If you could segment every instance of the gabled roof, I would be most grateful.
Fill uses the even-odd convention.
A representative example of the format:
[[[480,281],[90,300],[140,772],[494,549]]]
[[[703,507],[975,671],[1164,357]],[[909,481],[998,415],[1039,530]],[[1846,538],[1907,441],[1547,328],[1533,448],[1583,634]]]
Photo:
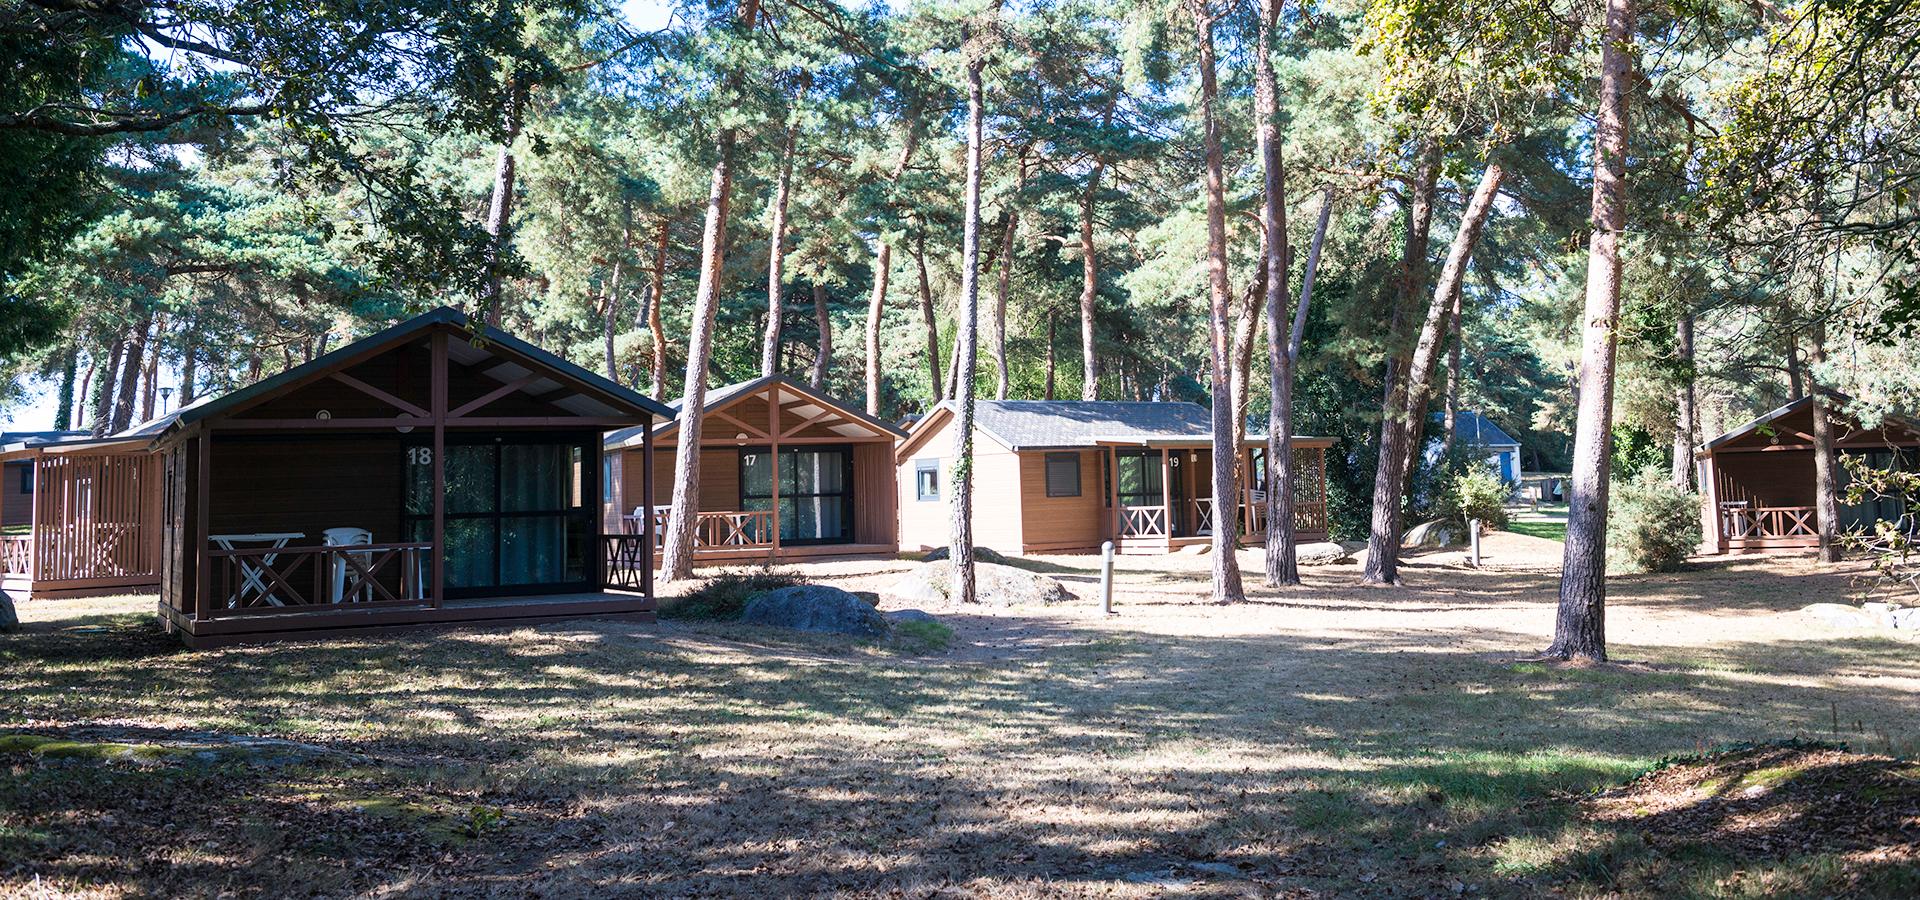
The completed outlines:
[[[1191,402],[1155,401],[1016,401],[980,400],[975,403],[975,429],[1012,451],[1083,448],[1111,444],[1158,445],[1210,441],[1212,433],[1211,410]],[[915,423],[915,435],[924,434],[957,408],[949,400]],[[1248,443],[1265,442],[1265,436],[1251,433],[1246,436]],[[1305,442],[1331,442],[1303,434],[1294,439]]]
[[[0,432],[0,449],[15,450],[87,438],[91,433],[84,430],[51,430],[47,431],[22,431]]]
[[[1701,445],[1697,453],[1707,453],[1765,430],[1773,436],[1773,443],[1781,443],[1777,431],[1770,427],[1781,420],[1808,412],[1814,398],[1809,394],[1761,415]],[[1909,438],[1920,435],[1920,423],[1904,416],[1886,415],[1879,429],[1869,429],[1870,432],[1886,435],[1903,431]],[[1823,389],[1823,393],[1829,398],[1828,410],[1836,414],[1832,417],[1845,423],[1849,429],[1858,429],[1859,423],[1839,411],[1854,398],[1841,392]],[[1801,437],[1801,444],[1811,439]],[[1812,427],[1810,414],[1807,427]],[[1868,435],[1855,435],[1858,439]]]
[[[830,410],[846,421],[822,424],[849,437],[859,437],[874,432],[897,439],[906,437],[906,432],[891,423],[868,415],[862,410],[784,375],[777,374],[713,388],[705,396],[703,409],[708,412],[716,411],[736,400],[756,394],[776,384],[784,395],[797,395],[811,402],[799,405],[817,405],[821,411]],[[669,416],[652,426],[653,437],[662,438],[678,431],[685,398],[681,397],[668,402]],[[609,433],[603,444],[608,449],[641,445],[645,429],[641,425]]]
[[[1456,415],[1455,439],[1465,445],[1487,448],[1517,448],[1521,443],[1483,415],[1472,410],[1457,410]],[[1444,422],[1444,413],[1436,413],[1435,422]]]
[[[158,438],[190,424],[239,410],[255,401],[298,386],[329,371],[343,369],[367,354],[402,344],[435,328],[451,327],[473,335],[471,341],[449,341],[448,354],[451,360],[470,365],[493,359],[496,363],[484,372],[507,382],[532,374],[536,366],[574,381],[574,386],[541,379],[522,388],[527,392],[549,391],[559,387],[574,387],[573,392],[551,401],[555,405],[580,415],[598,415],[609,411],[660,416],[672,415],[669,409],[647,397],[490,326],[475,322],[458,310],[443,306],[395,325],[254,384],[191,405],[130,430],[125,436]]]

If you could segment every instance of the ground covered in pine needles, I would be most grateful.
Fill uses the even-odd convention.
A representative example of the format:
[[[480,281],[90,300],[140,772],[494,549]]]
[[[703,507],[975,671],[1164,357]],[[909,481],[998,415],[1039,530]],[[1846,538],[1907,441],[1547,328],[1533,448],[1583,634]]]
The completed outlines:
[[[1608,631],[1620,664],[1577,669],[1530,662],[1552,628],[1554,544],[1532,536],[1495,535],[1481,571],[1449,552],[1414,558],[1402,589],[1360,589],[1354,566],[1311,569],[1304,589],[1253,589],[1246,605],[1207,605],[1206,556],[1123,559],[1114,618],[1097,610],[1090,557],[1025,560],[1088,599],[1062,608],[933,610],[954,628],[953,646],[935,653],[723,624],[591,620],[502,629],[456,629],[185,653],[152,625],[152,598],[28,604],[25,633],[0,638],[0,894],[299,896],[857,895],[1132,896],[1911,896],[1920,891],[1914,757],[1920,739],[1920,645],[1885,634],[1835,631],[1800,617],[1800,606],[1850,594],[1852,577],[1791,558],[1702,563],[1682,574],[1614,579]],[[913,562],[847,562],[792,567],[811,581],[882,590]]]

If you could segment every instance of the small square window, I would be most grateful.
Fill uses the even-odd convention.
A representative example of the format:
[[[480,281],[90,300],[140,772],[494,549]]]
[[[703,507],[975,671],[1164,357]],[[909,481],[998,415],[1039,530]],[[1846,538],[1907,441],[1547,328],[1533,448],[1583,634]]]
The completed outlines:
[[[1047,453],[1045,460],[1045,475],[1046,497],[1077,497],[1081,496],[1080,457],[1078,453]]]
[[[917,501],[936,501],[940,499],[939,475],[939,459],[917,459],[915,471]]]

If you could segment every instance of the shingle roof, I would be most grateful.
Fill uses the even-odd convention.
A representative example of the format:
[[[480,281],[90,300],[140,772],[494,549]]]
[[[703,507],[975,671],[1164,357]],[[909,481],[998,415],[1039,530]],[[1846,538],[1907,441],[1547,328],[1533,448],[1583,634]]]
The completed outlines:
[[[51,430],[49,431],[20,431],[0,432],[0,446],[35,446],[89,437],[90,432],[82,430]]]
[[[1490,448],[1519,446],[1520,442],[1477,411],[1459,410],[1456,414],[1456,439],[1466,445]],[[1435,415],[1435,421],[1443,421],[1444,412]]]

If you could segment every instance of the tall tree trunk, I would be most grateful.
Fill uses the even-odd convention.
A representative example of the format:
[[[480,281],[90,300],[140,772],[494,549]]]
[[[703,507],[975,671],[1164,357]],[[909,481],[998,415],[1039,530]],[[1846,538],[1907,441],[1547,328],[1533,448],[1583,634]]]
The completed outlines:
[[[1389,326],[1389,346],[1383,389],[1381,436],[1377,449],[1368,550],[1363,569],[1363,583],[1387,585],[1400,583],[1397,572],[1405,498],[1400,489],[1408,454],[1408,424],[1400,420],[1406,411],[1408,351],[1403,348],[1405,318],[1422,292],[1426,271],[1434,190],[1440,155],[1437,147],[1427,144],[1421,151],[1410,192],[1409,221],[1400,267],[1399,288]]]
[[[786,235],[789,192],[799,120],[796,110],[784,136],[772,207],[772,221],[770,232],[767,290],[768,311],[761,358],[761,376],[771,376],[778,373],[779,352],[784,321],[784,240]]]
[[[1785,361],[1785,367],[1788,375],[1791,394],[1790,399],[1796,401],[1807,395],[1798,348],[1792,343],[1797,339],[1790,337],[1784,351]]]
[[[75,384],[78,366],[78,349],[76,344],[70,342],[63,352],[61,366],[61,378],[58,393],[55,427],[59,430],[68,430],[72,428],[75,409]]]
[[[818,336],[818,344],[815,360],[810,373],[810,385],[816,389],[824,389],[832,354],[832,326],[828,302],[828,293],[823,285],[816,281],[811,286]]]
[[[1290,362],[1297,364],[1300,356],[1307,322],[1312,294],[1323,245],[1330,223],[1335,189],[1330,185],[1323,189],[1321,207],[1305,267],[1300,298],[1294,312],[1288,351]]]
[[[1050,401],[1056,399],[1056,368],[1057,358],[1056,354],[1057,336],[1057,310],[1049,308],[1047,312],[1047,333],[1045,355],[1045,371],[1043,395],[1044,399]]]
[[[1676,414],[1671,477],[1674,486],[1686,491],[1694,490],[1695,473],[1693,455],[1696,438],[1694,330],[1694,320],[1691,311],[1683,311],[1676,322],[1676,346],[1680,376],[1675,391]]]
[[[887,290],[891,272],[892,245],[883,239],[878,245],[872,269],[873,283],[869,301],[865,335],[866,365],[866,412],[877,417],[880,413],[881,383],[881,335]],[[918,117],[920,112],[916,109],[912,112],[902,150],[889,179],[889,185],[896,184],[908,167],[917,145],[919,133]]]
[[[181,362],[178,408],[183,408],[192,403],[197,397],[197,367],[199,351],[190,326],[183,329],[181,352]]]
[[[157,398],[160,352],[156,345],[154,352],[147,355],[140,392],[140,412],[137,422],[149,422],[154,416],[154,409]],[[157,344],[159,340],[159,333],[164,332],[165,326],[157,320],[153,339]]]
[[[625,248],[624,241],[619,254],[614,260],[609,277],[602,318],[604,363],[607,379],[617,380],[618,372],[615,348],[616,324],[619,302],[619,291],[623,268]]]
[[[1409,372],[1408,399],[1405,421],[1409,430],[1406,446],[1406,462],[1401,468],[1403,483],[1414,466],[1424,442],[1433,382],[1432,378],[1456,312],[1460,308],[1464,281],[1472,256],[1506,172],[1498,163],[1489,162],[1480,183],[1465,210],[1441,271]]]
[[[83,427],[92,428],[86,421],[90,407],[97,407],[97,402],[89,392],[96,372],[101,361],[97,356],[89,353],[87,366],[82,375],[78,389],[74,423],[76,429]]]
[[[1082,287],[1079,301],[1083,366],[1081,400],[1098,400],[1100,369],[1096,348],[1096,323],[1097,315],[1098,263],[1094,240],[1095,203],[1100,181],[1104,171],[1104,162],[1097,159],[1082,194],[1080,206],[1079,241],[1082,265]]]
[[[1238,450],[1234,440],[1230,391],[1230,309],[1232,294],[1228,279],[1224,186],[1224,161],[1216,107],[1218,94],[1212,29],[1214,18],[1208,13],[1207,0],[1188,0],[1197,36],[1208,231],[1208,249],[1212,447],[1212,487],[1214,507],[1212,545],[1213,567],[1212,600],[1217,603],[1234,603],[1246,600],[1237,560],[1237,524],[1233,509]]]
[[[1245,440],[1251,397],[1252,359],[1259,332],[1261,313],[1267,291],[1268,274],[1266,268],[1267,246],[1264,223],[1258,264],[1239,305],[1239,309],[1232,317],[1234,322],[1231,354],[1230,393],[1232,400],[1234,436],[1237,445]]]
[[[1460,372],[1463,347],[1462,304],[1463,292],[1455,292],[1450,318],[1448,345],[1448,360],[1442,405],[1443,409],[1443,427],[1440,454],[1443,458],[1450,453],[1456,436],[1459,410]]]
[[[657,233],[653,269],[651,275],[651,295],[647,313],[648,318],[647,325],[652,339],[652,353],[650,379],[652,400],[664,401],[667,360],[667,341],[665,336],[661,310],[664,303],[664,284],[667,249],[669,241],[669,223],[663,219]]]
[[[1268,426],[1265,518],[1265,584],[1274,587],[1300,584],[1296,556],[1293,499],[1292,394],[1293,382],[1290,331],[1285,327],[1289,288],[1284,155],[1279,123],[1279,96],[1272,61],[1275,28],[1284,0],[1261,0],[1256,49],[1256,138],[1263,169],[1264,289],[1271,402]],[[1309,264],[1316,258],[1320,240],[1316,237]],[[1306,310],[1304,293],[1300,310]]]
[[[131,426],[138,395],[139,378],[144,370],[146,350],[155,315],[150,311],[145,311],[140,319],[130,332],[126,355],[123,361],[118,399],[115,404],[111,428],[112,432],[119,432]]]
[[[517,82],[510,85],[504,111],[504,140],[498,151],[493,189],[485,230],[489,236],[485,254],[486,270],[481,299],[487,324],[498,328],[502,323],[503,305],[501,270],[511,240],[510,225],[516,169],[516,162],[513,146],[521,132],[523,107],[526,97],[526,88]]]
[[[1812,402],[1815,474],[1815,516],[1819,542],[1817,557],[1821,562],[1838,563],[1841,559],[1838,489],[1838,460],[1836,452],[1832,411],[1828,403],[1828,395],[1818,381],[1819,368],[1825,361],[1826,324],[1823,319],[1816,319],[1810,328],[1806,371]]]
[[[938,404],[946,398],[941,360],[938,324],[926,261],[925,244],[925,235],[922,231],[915,234],[914,259],[917,273],[919,304],[924,326],[931,404]]]
[[[1010,390],[1010,376],[1007,353],[1007,337],[1006,316],[1011,287],[1011,273],[1019,211],[1011,202],[1009,207],[1000,242],[997,286],[993,309],[993,353],[997,375],[996,400],[1007,400]]]
[[[954,355],[958,361],[955,388],[954,454],[957,463],[953,468],[950,554],[953,570],[951,600],[964,603],[975,602],[975,576],[971,522],[973,507],[973,433],[975,402],[974,384],[977,365],[977,331],[982,131],[982,61],[977,55],[969,61],[967,72],[968,108],[967,133],[967,163],[964,207],[961,296]]]
[[[1594,153],[1590,251],[1585,306],[1575,445],[1570,485],[1569,513],[1554,639],[1545,655],[1563,659],[1605,660],[1605,538],[1609,499],[1611,426],[1621,269],[1619,242],[1626,223],[1628,127],[1628,93],[1633,82],[1634,0],[1608,0]]]
[[[675,477],[665,545],[662,554],[661,579],[669,581],[691,578],[696,520],[699,509],[699,486],[701,443],[707,376],[724,262],[736,135],[732,128],[724,128],[716,137],[716,162],[711,175],[702,244],[701,267],[688,341],[688,356],[675,450]],[[758,0],[745,0],[734,28],[743,35],[752,29],[758,13]],[[729,80],[738,80],[740,73],[730,73]]]

